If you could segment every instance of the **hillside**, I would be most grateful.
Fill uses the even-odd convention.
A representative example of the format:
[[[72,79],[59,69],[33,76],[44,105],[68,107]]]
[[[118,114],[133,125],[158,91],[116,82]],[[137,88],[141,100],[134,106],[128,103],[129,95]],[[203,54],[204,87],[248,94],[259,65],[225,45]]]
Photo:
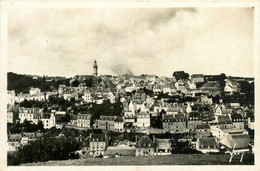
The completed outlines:
[[[20,93],[20,92],[24,93],[28,93],[30,87],[40,88],[43,91],[47,91],[51,90],[52,87],[58,89],[56,88],[60,85],[58,84],[64,84],[69,85],[69,79],[65,79],[54,81],[46,81],[46,78],[44,77],[39,78],[39,76],[37,79],[33,79],[33,77],[28,75],[16,74],[17,73],[8,72],[7,77],[7,89],[10,90],[15,90],[16,93]]]

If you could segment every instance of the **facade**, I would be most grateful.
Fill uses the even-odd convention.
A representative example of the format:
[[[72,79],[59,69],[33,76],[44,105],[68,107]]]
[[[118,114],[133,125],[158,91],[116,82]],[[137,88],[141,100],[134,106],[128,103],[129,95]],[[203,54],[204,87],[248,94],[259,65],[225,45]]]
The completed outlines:
[[[182,133],[186,132],[187,128],[186,130],[186,122],[184,114],[183,114],[179,113],[181,114],[177,114],[174,116],[172,115],[164,116],[163,121],[163,128],[166,132],[175,133]]]
[[[232,122],[234,130],[235,129],[244,129],[244,120],[240,114],[232,114],[231,117]]]
[[[106,130],[110,130],[114,131],[115,129],[115,124],[116,116],[105,116],[101,115],[99,120],[97,120],[97,125],[99,129]]]
[[[7,104],[11,104],[14,105],[15,103],[15,91],[13,90],[11,91],[7,91]]]
[[[136,156],[147,156],[154,155],[154,153],[155,143],[146,135],[145,135],[141,137],[136,144]]]
[[[240,87],[239,83],[238,83],[234,81],[229,80],[231,79],[227,79],[225,83],[224,91],[228,93],[240,92],[238,91],[240,91]]]
[[[155,152],[158,154],[166,153],[171,154],[171,150],[172,150],[170,141],[172,140],[168,139],[157,139],[156,138],[155,143],[156,148],[155,146]]]
[[[197,138],[203,137],[207,137],[211,136],[211,129],[209,125],[207,124],[200,124],[202,125],[197,125],[196,128],[196,134]]]
[[[196,83],[203,83],[204,82],[204,78],[203,74],[192,74],[191,76],[191,80]]]
[[[38,124],[38,122],[41,118],[42,120],[43,114],[43,113],[41,109],[39,108],[26,108],[23,107],[19,108],[19,115],[20,123],[23,123],[26,119],[27,121],[31,121],[35,124]]]
[[[204,93],[215,96],[215,95],[219,95],[220,94],[220,90],[219,85],[216,81],[209,81],[205,83],[200,89],[202,93]]]
[[[19,109],[20,105],[18,104],[7,104],[7,123],[16,123],[16,122],[18,118]]]
[[[203,138],[198,138],[196,144],[196,150],[201,151],[203,153],[207,153],[211,152],[212,153],[216,153],[220,151],[219,148],[219,144],[216,138],[214,137],[205,137]]]
[[[44,129],[51,129],[52,127],[56,127],[56,119],[54,113],[51,113],[49,118],[48,114],[47,117],[42,118],[44,119],[41,119],[43,126]]]
[[[91,115],[89,114],[78,114],[77,117],[77,127],[86,128],[90,128],[91,124],[90,125],[91,119]]]
[[[31,95],[37,95],[41,93],[41,90],[38,88],[30,88],[29,93]]]
[[[137,127],[142,128],[149,128],[150,126],[150,114],[147,112],[142,111],[140,112],[136,115],[137,117]]]
[[[108,143],[107,135],[105,134],[90,134],[89,145],[89,149],[90,155],[97,156],[104,155],[104,153],[107,147]]]
[[[116,117],[115,121],[114,122],[114,128],[116,132],[124,132],[124,122],[122,117]]]
[[[202,124],[202,120],[201,115],[197,112],[190,112],[188,116],[187,127],[188,128],[190,132],[192,132],[196,130],[197,125],[201,125]]]

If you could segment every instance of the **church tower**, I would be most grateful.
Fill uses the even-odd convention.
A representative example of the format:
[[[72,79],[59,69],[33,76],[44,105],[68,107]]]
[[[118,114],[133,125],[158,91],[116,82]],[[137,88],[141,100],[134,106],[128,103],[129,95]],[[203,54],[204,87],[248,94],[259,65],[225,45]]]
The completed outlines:
[[[98,70],[97,72],[98,68],[97,63],[95,59],[93,66],[93,74],[96,78],[98,75]]]

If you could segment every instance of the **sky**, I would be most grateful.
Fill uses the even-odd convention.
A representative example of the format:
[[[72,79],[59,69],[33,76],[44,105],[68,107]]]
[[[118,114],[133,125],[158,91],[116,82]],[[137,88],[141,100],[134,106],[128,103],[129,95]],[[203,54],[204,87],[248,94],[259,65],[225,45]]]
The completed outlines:
[[[205,7],[203,8],[84,8],[76,9],[54,8],[30,9],[26,8],[14,9],[9,9],[8,14],[8,71],[23,74],[30,74],[56,76],[71,76],[84,74],[88,75],[93,73],[93,62],[97,59],[98,67],[98,73],[102,75],[107,74],[117,75],[126,74],[140,75],[145,74],[155,74],[159,76],[172,76],[174,71],[184,71],[190,74],[217,74],[224,73],[231,76],[254,76],[253,47],[253,8],[213,8]]]

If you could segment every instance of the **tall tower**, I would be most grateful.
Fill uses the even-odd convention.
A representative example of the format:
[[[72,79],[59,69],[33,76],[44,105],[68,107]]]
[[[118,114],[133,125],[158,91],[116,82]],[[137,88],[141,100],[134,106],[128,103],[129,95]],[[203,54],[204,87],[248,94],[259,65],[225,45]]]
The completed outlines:
[[[98,70],[97,72],[98,68],[97,63],[95,59],[93,66],[93,74],[96,78],[98,75]]]

